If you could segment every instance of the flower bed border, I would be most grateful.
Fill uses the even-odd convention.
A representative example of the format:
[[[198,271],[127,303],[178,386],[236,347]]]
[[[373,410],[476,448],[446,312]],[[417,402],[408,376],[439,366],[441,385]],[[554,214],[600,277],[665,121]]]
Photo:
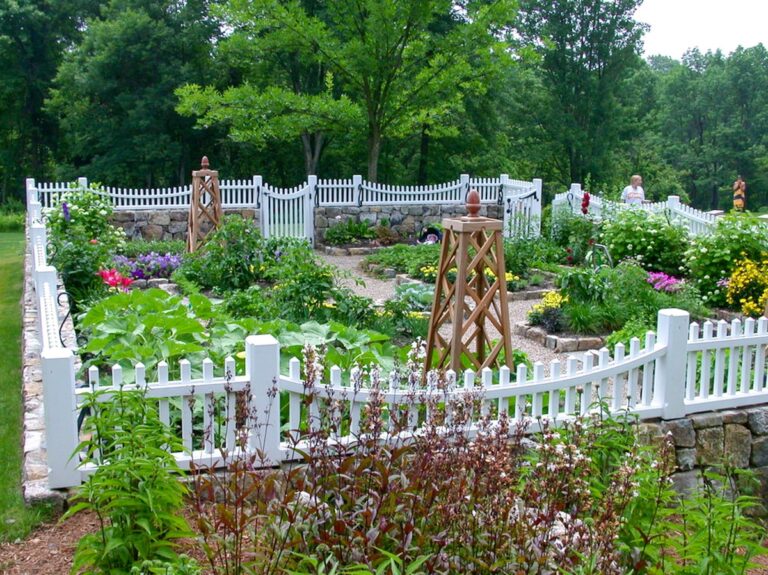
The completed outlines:
[[[513,325],[513,333],[536,342],[557,353],[562,353],[595,350],[602,348],[605,344],[605,336],[591,336],[572,334],[548,334],[543,328],[536,326],[532,326],[526,322],[518,322]]]

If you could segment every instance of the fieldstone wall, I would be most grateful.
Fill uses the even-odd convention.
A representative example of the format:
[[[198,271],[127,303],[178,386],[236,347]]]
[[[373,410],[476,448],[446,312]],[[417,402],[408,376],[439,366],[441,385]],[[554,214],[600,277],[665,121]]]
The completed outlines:
[[[451,205],[426,205],[422,206],[414,205],[403,206],[317,207],[314,212],[315,236],[317,242],[322,243],[327,229],[339,222],[351,219],[358,221],[368,221],[374,225],[381,224],[383,220],[387,221],[390,227],[404,237],[409,238],[417,237],[426,225],[434,223],[440,223],[444,218],[466,216],[466,208],[464,204],[453,204]],[[495,204],[485,204],[481,207],[480,216],[502,219],[503,215],[502,207]]]
[[[112,224],[123,228],[128,238],[150,240],[186,240],[189,209],[179,209],[177,210],[152,210],[114,211],[111,219]],[[255,219],[257,226],[260,222],[259,211],[254,209],[224,209],[224,215],[238,214],[247,219]]]
[[[675,445],[678,470],[674,478],[675,486],[682,492],[692,489],[700,479],[701,468],[719,465],[726,461],[738,468],[753,468],[760,482],[760,495],[768,506],[768,404],[749,408],[696,414],[680,419],[641,423],[641,433],[646,441],[653,441],[667,434],[671,435]]]

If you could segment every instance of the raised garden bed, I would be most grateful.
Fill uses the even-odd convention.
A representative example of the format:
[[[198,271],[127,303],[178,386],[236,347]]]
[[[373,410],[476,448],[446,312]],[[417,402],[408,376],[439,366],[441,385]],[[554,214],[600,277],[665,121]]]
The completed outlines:
[[[592,336],[572,334],[549,334],[542,328],[538,326],[532,326],[525,322],[518,322],[513,325],[513,333],[536,342],[558,353],[572,352],[594,350],[604,347],[605,343],[605,336]]]

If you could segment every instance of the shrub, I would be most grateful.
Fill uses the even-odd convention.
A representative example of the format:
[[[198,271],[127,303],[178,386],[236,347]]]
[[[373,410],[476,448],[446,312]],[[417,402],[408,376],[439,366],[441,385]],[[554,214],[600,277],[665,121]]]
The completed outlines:
[[[524,279],[530,275],[531,269],[547,263],[560,263],[563,259],[563,250],[552,241],[544,238],[514,238],[504,240],[505,270]]]
[[[399,273],[406,273],[414,277],[419,277],[420,268],[430,266],[436,267],[439,262],[441,245],[436,244],[408,245],[401,244],[381,249],[365,258],[365,262],[394,269]]]
[[[528,320],[531,325],[541,325],[548,333],[556,333],[561,331],[564,327],[564,319],[562,307],[567,300],[567,297],[562,296],[559,292],[551,291],[545,294],[541,303],[533,305],[528,314]]]
[[[727,304],[726,287],[724,280],[728,279],[740,260],[748,258],[754,261],[761,261],[763,252],[768,251],[768,227],[750,214],[735,214],[718,219],[717,225],[711,234],[697,236],[693,238],[685,255],[685,264],[690,274],[691,280],[698,289],[707,305],[723,307]]]
[[[180,256],[185,253],[186,249],[185,242],[181,240],[132,240],[127,242],[120,248],[119,254],[129,258],[136,258],[141,255],[153,253],[164,254],[170,254]]]
[[[327,229],[324,235],[324,243],[331,245],[341,245],[354,243],[375,238],[377,233],[376,230],[369,221],[363,220],[359,222],[351,218],[344,221],[336,223]]]
[[[574,265],[582,263],[587,253],[596,240],[599,230],[598,223],[589,216],[577,215],[571,213],[569,209],[560,209],[553,211],[552,219],[551,236],[553,242],[565,251],[564,257],[565,263]]]
[[[0,213],[0,232],[16,232],[24,230],[25,222],[25,214],[16,214],[18,213],[4,214]]]
[[[627,209],[619,211],[604,221],[601,230],[601,240],[607,247],[614,262],[618,262],[627,258],[633,259],[646,269],[671,274],[678,274],[688,242],[686,229],[680,225],[669,222],[665,216],[651,213],[640,209]]]
[[[768,299],[768,253],[765,253],[761,261],[756,262],[748,258],[740,260],[727,281],[726,298],[729,305],[738,307],[745,316],[754,317],[760,317],[764,313]]]
[[[740,572],[759,549],[762,530],[744,514],[754,501],[739,494],[731,475],[707,476],[710,483],[693,493],[695,504],[676,507],[670,479],[675,469],[675,446],[666,439],[659,448],[639,446],[632,418],[609,418],[600,405],[589,415],[553,427],[543,418],[541,431],[524,447],[525,423],[517,424],[501,414],[496,422],[476,415],[485,403],[481,391],[470,389],[449,396],[438,392],[425,396],[426,410],[408,399],[396,406],[386,403],[386,383],[375,368],[351,382],[349,396],[323,401],[316,385],[323,361],[310,346],[305,349],[305,411],[319,424],[290,433],[291,441],[301,441],[304,465],[252,474],[251,469],[261,463],[258,453],[234,455],[226,474],[213,474],[198,466],[194,475],[193,516],[212,573],[230,573],[318,573],[327,568],[368,574],[391,558],[427,573],[571,573],[613,575],[628,573],[670,573],[705,572],[708,564],[718,566],[712,573]],[[336,433],[346,433],[342,406],[364,385],[368,400],[351,443],[332,441]],[[400,377],[415,384],[414,395],[428,392],[420,387],[422,357],[417,345]],[[429,374],[432,390],[449,389],[441,374]],[[412,413],[423,419],[420,434],[410,435]],[[718,480],[727,484],[727,489],[711,488]],[[243,428],[240,441],[245,441],[249,431]]]
[[[88,302],[103,295],[101,280],[97,274],[100,269],[110,267],[112,256],[126,242],[123,229],[112,226],[109,221],[112,211],[111,203],[95,188],[86,190],[75,190],[62,194],[51,209],[45,213],[50,237],[51,249],[50,256],[51,262],[59,271],[67,289],[76,300],[72,303],[76,309]]]
[[[99,531],[81,537],[74,555],[72,573],[128,573],[135,569],[140,573],[194,573],[198,570],[189,559],[178,557],[175,550],[177,540],[193,533],[181,514],[187,489],[177,476],[182,472],[170,451],[181,449],[180,441],[161,421],[153,405],[140,390],[129,391],[101,390],[87,395],[85,405],[90,414],[84,421],[89,438],[79,447],[86,454],[83,463],[97,464],[98,468],[80,489],[65,517],[86,510],[95,514],[99,521]]]

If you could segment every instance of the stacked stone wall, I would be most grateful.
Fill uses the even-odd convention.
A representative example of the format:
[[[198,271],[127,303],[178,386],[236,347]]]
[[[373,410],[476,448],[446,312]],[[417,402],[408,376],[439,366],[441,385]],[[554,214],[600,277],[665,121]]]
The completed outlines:
[[[701,478],[701,471],[709,467],[722,465],[725,461],[740,469],[751,468],[756,474],[761,486],[761,496],[768,505],[768,405],[747,408],[696,414],[679,419],[640,423],[641,435],[646,441],[654,441],[669,433],[674,443],[678,470],[673,479],[678,489],[684,491],[693,488]]]
[[[367,221],[374,225],[386,223],[403,237],[410,238],[418,237],[424,227],[430,224],[439,223],[445,218],[462,216],[466,215],[466,208],[464,204],[444,205],[371,206],[355,207],[315,207],[314,216],[316,242],[322,243],[327,230],[338,223],[351,219],[358,221]],[[502,208],[495,204],[481,206],[480,215],[493,218],[503,218]]]
[[[189,213],[188,209],[180,209],[176,210],[156,210],[114,211],[111,220],[114,225],[122,227],[128,238],[150,240],[186,240]],[[224,215],[238,214],[247,219],[253,219],[259,224],[259,211],[252,209],[224,209]]]

